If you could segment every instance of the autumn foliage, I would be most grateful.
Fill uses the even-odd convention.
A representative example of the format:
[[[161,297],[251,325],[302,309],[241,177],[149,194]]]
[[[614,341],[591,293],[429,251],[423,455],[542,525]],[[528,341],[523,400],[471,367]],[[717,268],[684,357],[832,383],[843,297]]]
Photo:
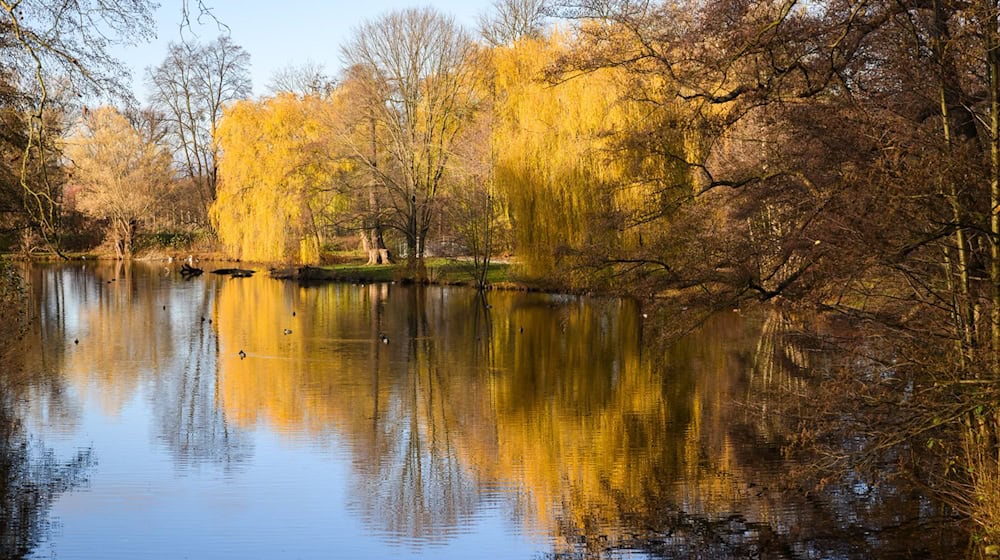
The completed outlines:
[[[87,114],[78,133],[67,142],[66,152],[73,162],[71,181],[80,187],[77,205],[80,210],[93,217],[108,220],[108,230],[118,256],[126,259],[131,257],[136,232],[140,221],[150,215],[158,196],[165,194],[170,183],[170,158],[162,146],[146,135],[119,112],[108,106]]]
[[[229,102],[210,139],[202,118],[199,139],[212,155],[200,171],[189,165],[187,181],[201,182],[215,233],[231,257],[264,262],[318,263],[336,239],[346,249],[365,248],[370,265],[406,257],[412,277],[423,280],[420,263],[430,254],[458,254],[511,252],[524,278],[573,289],[613,291],[717,309],[767,302],[808,308],[856,325],[857,335],[836,335],[844,356],[862,356],[817,374],[819,383],[845,379],[804,423],[817,441],[863,431],[860,453],[836,455],[836,467],[851,470],[893,456],[892,474],[918,479],[997,536],[1000,529],[1000,221],[1000,4],[997,0],[832,2],[645,2],[582,0],[551,5],[513,1],[483,27],[485,40],[477,41],[447,16],[430,9],[409,9],[361,24],[342,50],[345,69],[337,81],[310,80],[302,91]],[[156,125],[145,129],[111,109],[92,110],[68,151],[77,169],[70,183],[81,188],[80,209],[112,223],[122,254],[178,168],[165,161]],[[45,209],[58,207],[57,196],[27,188]],[[42,176],[52,155],[29,147]],[[36,230],[51,231],[57,221],[34,218]],[[17,182],[7,176],[1,185],[20,196]],[[545,28],[542,13],[565,18]],[[503,244],[485,240],[499,230],[507,237]],[[841,412],[864,404],[851,418]]]
[[[337,207],[339,197],[332,190],[336,177],[346,169],[346,164],[325,151],[325,141],[331,133],[320,120],[322,99],[285,94],[261,101],[242,101],[228,109],[219,128],[217,141],[225,155],[220,162],[220,179],[217,198],[211,210],[212,221],[222,243],[234,257],[249,260],[267,262],[293,261],[307,263],[318,263],[324,215]]]

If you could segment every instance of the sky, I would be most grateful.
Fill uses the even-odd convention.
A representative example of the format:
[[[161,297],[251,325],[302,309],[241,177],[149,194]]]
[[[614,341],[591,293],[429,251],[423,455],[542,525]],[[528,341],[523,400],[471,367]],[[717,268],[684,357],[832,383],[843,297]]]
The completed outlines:
[[[266,86],[275,71],[293,64],[298,65],[309,62],[322,64],[328,74],[335,75],[341,68],[340,47],[350,37],[352,30],[366,20],[371,20],[391,11],[413,7],[431,6],[455,18],[457,23],[474,31],[478,15],[489,10],[491,0],[286,0],[276,1],[246,0],[205,0],[218,20],[229,28],[230,37],[250,54],[254,96],[266,93]],[[165,0],[156,13],[157,25],[156,40],[136,47],[119,48],[114,51],[116,56],[132,70],[133,91],[141,103],[148,102],[148,90],[144,80],[145,68],[160,64],[165,58],[169,42],[181,42],[181,0]],[[184,31],[186,38],[193,32],[201,42],[210,42],[221,33],[216,22],[204,18],[201,25],[192,18],[192,29]]]

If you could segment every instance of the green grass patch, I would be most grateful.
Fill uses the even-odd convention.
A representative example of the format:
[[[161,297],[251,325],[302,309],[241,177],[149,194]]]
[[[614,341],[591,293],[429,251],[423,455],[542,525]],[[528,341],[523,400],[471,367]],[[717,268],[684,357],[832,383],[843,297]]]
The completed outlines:
[[[335,280],[351,281],[378,282],[389,282],[397,279],[396,272],[397,267],[394,265],[367,265],[338,264],[319,267],[330,272]]]
[[[405,263],[386,265],[368,265],[340,264],[321,266],[323,270],[328,271],[329,279],[337,281],[378,282],[400,281],[408,279],[409,272]],[[469,261],[440,258],[425,259],[428,281],[432,283],[447,284],[474,284],[474,265]],[[516,281],[511,272],[512,266],[508,263],[491,263],[487,275],[487,282],[491,284],[512,283]]]

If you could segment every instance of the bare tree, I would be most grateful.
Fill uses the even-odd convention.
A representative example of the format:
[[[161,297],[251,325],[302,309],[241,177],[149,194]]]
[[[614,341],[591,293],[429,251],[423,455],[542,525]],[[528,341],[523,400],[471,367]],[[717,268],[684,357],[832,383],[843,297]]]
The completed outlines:
[[[338,104],[338,110],[329,114],[336,121],[331,128],[338,131],[342,138],[338,143],[338,150],[364,162],[354,172],[347,175],[342,188],[352,201],[352,221],[355,229],[359,231],[363,249],[368,256],[367,265],[391,264],[390,255],[385,243],[386,224],[388,219],[385,202],[378,192],[383,183],[377,170],[387,166],[386,150],[381,149],[385,142],[375,117],[377,101],[364,94],[371,79],[367,76],[369,69],[357,65],[346,69],[335,91],[335,96],[344,102]]]
[[[411,273],[420,273],[427,234],[436,211],[435,203],[457,135],[467,123],[475,107],[474,89],[475,73],[468,61],[474,47],[467,33],[450,18],[430,8],[394,12],[358,27],[342,51],[344,60],[348,67],[359,67],[359,91],[369,102],[374,130],[382,132],[383,149],[388,165],[382,166],[373,158],[370,145],[355,145],[354,154],[376,177],[389,212],[389,225],[400,231],[406,238],[408,263]]]
[[[73,159],[75,172],[73,179],[81,188],[78,203],[80,209],[89,216],[108,220],[117,256],[126,260],[131,258],[134,238],[139,222],[149,216],[158,196],[164,192],[171,181],[170,157],[148,134],[156,128],[146,123],[137,126],[112,107],[103,107],[87,114],[80,132],[71,141],[66,153]]]
[[[481,15],[478,22],[480,34],[485,41],[492,46],[497,46],[509,44],[523,37],[536,37],[540,35],[544,28],[548,8],[546,0],[494,0],[492,4],[492,11]]]
[[[147,77],[153,89],[152,104],[166,115],[171,124],[171,140],[177,163],[183,176],[196,186],[203,212],[199,218],[201,222],[215,197],[219,151],[214,139],[224,105],[231,101],[247,97],[252,90],[249,75],[249,54],[241,47],[233,43],[228,36],[222,36],[205,46],[194,44],[171,44],[166,58],[160,66],[148,70]]]
[[[309,61],[300,65],[289,65],[274,72],[267,86],[268,93],[275,95],[282,93],[291,93],[302,96],[307,95],[325,96],[331,93],[335,85],[333,80],[326,72],[324,66],[320,63]]]
[[[497,109],[493,103],[486,102],[470,125],[466,129],[456,147],[457,165],[453,165],[454,175],[444,207],[444,212],[449,228],[471,257],[465,267],[479,290],[483,290],[489,285],[488,276],[493,255],[498,248],[503,247],[509,234],[505,198],[497,187],[495,173],[497,166],[496,149],[493,136],[496,125]],[[489,64],[483,64],[480,68],[488,68]]]

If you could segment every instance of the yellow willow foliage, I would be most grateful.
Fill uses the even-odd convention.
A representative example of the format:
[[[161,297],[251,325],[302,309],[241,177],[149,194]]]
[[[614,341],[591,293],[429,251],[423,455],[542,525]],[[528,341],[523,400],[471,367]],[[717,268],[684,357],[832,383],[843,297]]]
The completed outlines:
[[[543,79],[545,67],[575,47],[557,32],[546,39],[525,39],[508,48],[498,48],[494,53],[496,76],[496,124],[494,131],[497,185],[510,201],[516,248],[530,275],[550,275],[558,269],[558,254],[586,250],[634,249],[640,242],[637,224],[658,208],[662,183],[685,184],[688,171],[674,161],[648,153],[648,142],[640,142],[652,119],[662,119],[671,109],[669,102],[650,105],[648,101],[634,101],[663,90],[658,78],[645,78],[643,83],[619,69],[603,69],[592,72],[562,75],[557,84]],[[671,134],[666,127],[655,142],[676,144],[669,149],[682,154],[686,143],[682,133]]]
[[[232,256],[243,259],[268,262],[290,260],[306,263],[318,263],[323,213],[339,210],[342,203],[331,190],[338,174],[345,170],[344,164],[328,155],[326,140],[332,136],[321,117],[327,101],[318,97],[284,94],[258,101],[241,101],[226,111],[218,129],[217,139],[223,155],[220,161],[218,195],[209,213],[220,239]]]

